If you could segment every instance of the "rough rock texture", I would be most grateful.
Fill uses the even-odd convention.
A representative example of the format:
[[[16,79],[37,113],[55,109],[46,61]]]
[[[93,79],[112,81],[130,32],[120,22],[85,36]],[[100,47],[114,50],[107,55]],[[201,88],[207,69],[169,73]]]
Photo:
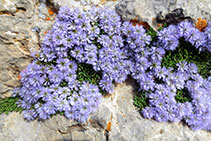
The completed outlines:
[[[15,86],[19,85],[18,79],[18,75],[30,62],[30,53],[38,49],[40,45],[41,40],[40,39],[44,34],[44,32],[48,30],[53,23],[53,21],[49,21],[42,19],[38,16],[40,12],[37,7],[41,4],[36,1],[30,0],[0,0],[0,57],[0,98],[2,98],[10,96]],[[53,20],[55,16],[51,15],[52,20]]]
[[[122,84],[118,84],[116,88],[114,93],[109,96],[105,97],[102,101],[100,106],[97,112],[92,114],[87,122],[83,124],[80,124],[72,120],[68,120],[62,116],[58,115],[54,116],[50,119],[45,121],[40,121],[36,120],[31,122],[24,121],[22,116],[18,113],[12,113],[7,116],[5,115],[0,115],[0,140],[11,141],[15,140],[18,141],[28,140],[33,141],[39,140],[40,141],[47,141],[51,140],[60,141],[82,140],[99,141],[104,141],[108,140],[113,141],[160,141],[160,140],[165,141],[211,141],[211,133],[204,131],[191,131],[188,127],[184,126],[180,123],[159,123],[152,120],[143,119],[139,113],[139,112],[135,110],[132,99],[135,92],[134,83],[132,80],[128,80],[127,82]]]
[[[70,0],[62,0],[64,1],[58,0],[49,0],[51,4],[52,2],[56,8],[59,8],[63,6],[67,6],[72,8],[73,7],[83,7],[85,9],[89,9],[93,6],[99,6],[108,7],[114,9],[116,4],[119,4],[117,3],[121,0],[74,0],[76,1]]]
[[[184,14],[191,17],[195,19],[197,19],[200,17],[207,20],[211,20],[211,12],[210,14],[211,8],[211,0],[122,0],[116,5],[116,9],[119,14],[122,15],[123,19],[128,20],[138,17],[139,20],[142,20],[147,22],[152,26],[153,26],[152,19],[156,17],[161,11],[163,15],[164,15],[168,13],[177,8],[183,8],[184,12]]]
[[[45,121],[39,121],[37,120],[30,122],[25,121],[20,113],[16,113],[4,114],[0,115],[0,140],[11,141],[47,141],[52,140],[59,141],[82,140],[110,141],[123,140],[133,141],[144,140],[142,141],[164,140],[187,141],[185,140],[196,141],[198,140],[207,141],[211,140],[211,133],[204,131],[193,131],[179,123],[159,123],[151,120],[143,119],[133,105],[133,96],[135,92],[135,85],[133,81],[129,80],[126,83],[118,84],[113,94],[104,98],[103,99],[97,112],[92,114],[87,122],[82,124],[67,119],[60,115],[54,116],[50,119]],[[168,5],[181,6],[183,1],[187,14],[194,17],[203,17],[210,18],[210,3],[205,3],[210,0],[195,0],[194,3],[199,2],[197,5],[190,1],[184,1],[176,0],[172,1],[148,0],[143,1],[135,0],[127,0],[125,1],[115,0],[33,0],[0,0],[0,85],[0,98],[8,97],[16,86],[20,85],[18,78],[18,74],[31,62],[30,53],[40,48],[44,34],[50,29],[54,22],[55,16],[57,11],[61,6],[65,6],[89,9],[93,6],[106,6],[110,8],[116,8],[125,19],[129,19],[137,14],[141,18],[149,21],[162,9],[168,11]],[[49,13],[49,10],[54,12]]]

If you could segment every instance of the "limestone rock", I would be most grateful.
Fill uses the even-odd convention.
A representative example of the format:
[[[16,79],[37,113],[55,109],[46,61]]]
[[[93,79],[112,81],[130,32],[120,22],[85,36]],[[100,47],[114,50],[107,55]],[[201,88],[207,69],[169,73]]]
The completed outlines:
[[[72,1],[68,0],[50,0],[50,4],[51,3],[58,9],[63,6],[67,6],[71,8],[78,8],[89,9],[94,6],[103,7],[108,7],[112,9],[114,9],[116,4],[119,4],[117,3],[121,0],[76,0]]]
[[[0,98],[4,98],[10,96],[14,88],[19,85],[18,76],[21,71],[25,69],[27,65],[31,62],[30,54],[34,51],[38,50],[42,41],[41,42],[41,38],[43,39],[44,32],[49,30],[54,21],[47,21],[42,19],[38,16],[40,12],[37,8],[40,4],[33,0],[1,0],[0,3],[0,49],[0,88],[1,86],[0,94]],[[40,29],[38,32],[33,30],[34,27],[38,27]],[[50,17],[54,20],[55,15]]]
[[[148,22],[152,27],[153,25],[152,19],[156,17],[158,13],[162,13],[164,15],[172,11],[177,8],[181,8],[184,10],[184,14],[191,17],[196,20],[200,17],[207,20],[211,20],[211,12],[210,14],[211,8],[211,0],[196,0],[192,1],[188,0],[121,0],[116,6],[116,11],[121,15],[124,20],[130,20],[136,18],[140,20]]]
[[[17,0],[19,1],[15,0],[0,0],[1,5],[0,6],[0,13],[5,14],[11,15],[15,15],[27,17],[31,17],[33,13],[33,1],[29,0]]]
[[[45,122],[35,120],[35,121],[28,122],[23,119],[22,115],[21,115],[18,113],[12,113],[7,116],[5,115],[1,115],[0,118],[0,140],[13,141],[15,140],[20,141],[29,140],[33,141],[38,140],[42,141],[53,140],[62,138],[62,135],[58,130],[54,130],[45,125]],[[57,126],[57,122],[53,119],[51,119],[47,122],[51,122],[52,126]]]

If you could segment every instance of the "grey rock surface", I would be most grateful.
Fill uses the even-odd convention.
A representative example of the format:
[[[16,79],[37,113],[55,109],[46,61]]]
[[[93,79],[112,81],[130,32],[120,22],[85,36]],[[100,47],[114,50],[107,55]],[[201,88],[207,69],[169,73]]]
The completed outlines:
[[[172,11],[177,8],[181,8],[184,10],[184,14],[191,17],[196,20],[200,17],[207,20],[211,20],[211,0],[121,0],[115,7],[117,12],[121,15],[124,20],[130,20],[138,17],[138,19],[147,22],[148,22],[152,27],[153,25],[152,19],[156,17],[158,13],[162,13],[164,15]]]
[[[30,53],[39,49],[41,41],[41,38],[44,34],[44,32],[48,31],[52,24],[55,17],[55,15],[51,16],[52,21],[43,20],[38,16],[40,12],[38,10],[39,2],[35,0],[1,0],[0,3],[0,61],[0,98],[4,98],[10,96],[14,88],[19,85],[18,76],[21,71],[26,68],[26,66],[31,62]],[[40,29],[39,32],[32,30],[34,27],[38,27]]]
[[[51,4],[52,2],[56,8],[59,8],[63,6],[67,6],[71,8],[78,7],[82,7],[84,9],[89,9],[94,6],[100,7],[104,6],[102,7],[108,7],[113,9],[116,7],[114,6],[118,4],[120,0],[71,0],[73,1],[67,0],[62,0],[64,1],[58,0],[50,0]]]

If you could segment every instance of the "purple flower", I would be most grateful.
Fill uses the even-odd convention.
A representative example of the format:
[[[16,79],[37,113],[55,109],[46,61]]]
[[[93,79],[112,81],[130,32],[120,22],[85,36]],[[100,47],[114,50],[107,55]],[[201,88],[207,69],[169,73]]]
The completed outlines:
[[[54,68],[53,72],[49,74],[49,80],[53,83],[60,83],[62,80],[63,79],[61,75],[59,70],[56,68]]]
[[[170,27],[165,28],[162,30],[158,32],[158,38],[161,45],[167,50],[174,50],[179,44],[178,35],[177,30],[178,30],[176,26],[172,25],[168,26]]]
[[[112,93],[114,89],[114,86],[110,80],[110,82],[107,80],[101,80],[99,84],[101,88],[110,93]]]
[[[141,82],[139,84],[141,89],[148,91],[149,90],[154,90],[154,88],[155,84],[153,79],[152,76],[148,75],[147,74],[144,78],[143,76],[143,80],[141,80]]]
[[[147,107],[143,109],[142,112],[143,116],[146,118],[151,119],[154,115],[155,113],[154,108],[150,107]]]
[[[207,42],[203,45],[206,47],[209,52],[211,52],[211,21],[209,21],[207,27],[205,29],[204,33],[206,37]]]
[[[178,70],[182,72],[186,72],[184,71],[188,70],[188,66],[186,61],[182,61],[184,62],[178,62],[180,63],[176,64],[178,66]]]
[[[188,70],[190,74],[196,74],[198,72],[198,68],[197,67],[194,63],[190,63],[189,66],[190,67],[186,70]]]
[[[35,120],[33,119],[37,118],[37,114],[35,110],[25,110],[24,112],[23,110],[23,115],[26,120]]]
[[[167,69],[165,67],[161,68],[162,67],[158,67],[154,69],[156,69],[156,74],[155,74],[157,78],[161,79],[165,79],[168,73]]]
[[[82,62],[84,57],[84,51],[81,47],[77,47],[73,50],[71,50],[71,56],[75,57],[78,61]]]

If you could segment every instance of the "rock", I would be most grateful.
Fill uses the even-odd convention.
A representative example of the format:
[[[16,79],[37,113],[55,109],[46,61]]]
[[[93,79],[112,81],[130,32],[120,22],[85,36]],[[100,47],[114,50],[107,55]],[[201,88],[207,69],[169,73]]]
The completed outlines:
[[[184,10],[184,14],[191,17],[196,20],[200,17],[207,20],[211,20],[211,12],[210,14],[211,8],[211,4],[210,0],[196,0],[192,1],[186,0],[141,0],[143,1],[137,0],[121,0],[115,7],[117,12],[121,15],[124,20],[130,20],[136,18],[142,21],[148,22],[151,26],[153,26],[153,22],[152,21],[158,14],[162,13],[164,15],[163,16],[177,8],[181,8]]]
[[[97,112],[96,112],[90,117],[89,121],[92,127],[96,128],[99,131],[105,130],[108,122],[110,121],[111,117],[111,112],[109,108],[108,107],[104,107],[104,104],[101,104],[99,107]],[[104,103],[103,101],[102,103]]]
[[[5,115],[5,114],[0,115],[0,140],[11,141],[15,140],[20,141],[28,140],[33,141],[39,140],[41,141],[58,140],[56,141],[73,140],[104,140],[102,135],[100,136],[98,132],[94,128],[89,130],[76,122],[71,120],[68,120],[64,117],[59,115],[52,117],[52,118],[45,121],[41,121],[37,120],[28,122],[29,121],[24,120],[21,114],[17,113],[10,113],[9,115]]]
[[[51,4],[52,3],[56,8],[57,9],[58,9],[63,6],[67,6],[71,8],[76,8],[89,9],[94,6],[103,7],[108,7],[112,9],[114,9],[116,4],[120,1],[118,0],[77,0],[73,1],[67,0],[60,1],[62,0],[49,0]]]
[[[45,122],[43,123],[39,121],[39,123],[37,120],[29,122],[25,121],[22,116],[18,113],[12,113],[8,115],[1,115],[0,118],[0,140],[4,140],[9,141],[15,140],[20,141],[29,140],[33,141],[38,140],[42,141],[53,140],[62,138],[62,135],[58,132],[60,131],[56,131],[49,128],[44,125]],[[56,123],[57,122],[52,119],[51,120],[53,124],[51,125],[55,125]]]
[[[31,62],[30,54],[35,51],[39,49],[43,38],[44,32],[49,30],[54,21],[47,21],[39,18],[39,10],[35,8],[41,4],[37,3],[32,0],[1,0],[0,3],[0,49],[0,85],[2,89],[0,91],[0,98],[4,98],[10,96],[11,96],[12,92],[15,87],[19,85],[18,76],[21,71],[25,69],[27,65]],[[39,31],[34,33],[33,27],[38,27]],[[56,15],[52,15],[51,18],[54,19]]]
[[[33,11],[33,1],[29,0],[17,0],[19,1],[15,0],[0,0],[1,5],[0,6],[0,13],[9,15],[13,15],[25,17],[31,17],[33,13],[34,9]]]
[[[90,141],[94,139],[92,137],[88,135],[83,133],[84,132],[73,131],[72,134],[72,140],[80,140],[85,141],[83,140]]]

